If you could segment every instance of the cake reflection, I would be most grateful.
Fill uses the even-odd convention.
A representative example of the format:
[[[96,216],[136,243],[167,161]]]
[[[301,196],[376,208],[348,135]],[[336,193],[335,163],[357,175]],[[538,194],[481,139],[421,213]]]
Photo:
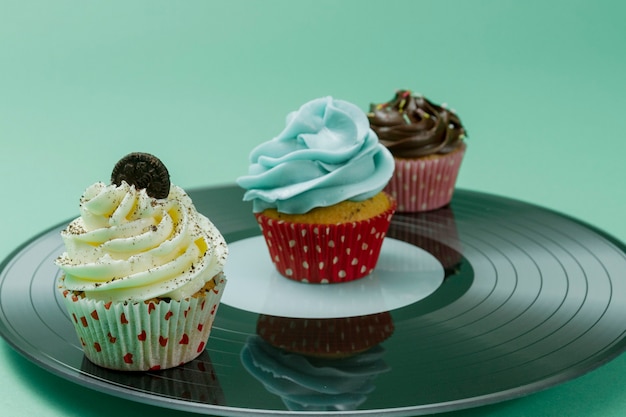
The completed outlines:
[[[241,360],[244,367],[250,374],[263,384],[267,391],[280,397],[287,408],[292,411],[344,411],[357,409],[376,388],[374,381],[381,374],[390,370],[383,358],[385,351],[380,344],[392,335],[394,328],[390,312],[355,317],[323,319],[305,319],[260,315],[257,324],[257,334],[249,337],[241,353]]]
[[[215,405],[226,405],[226,400],[209,355],[205,349],[196,359],[177,367],[157,371],[141,372],[130,372],[110,370],[96,365],[84,357],[81,366],[81,370],[84,374],[138,390],[177,399]]]
[[[454,213],[452,206],[448,205],[442,208],[428,212],[414,213],[396,213],[386,236],[401,240],[419,247],[430,253],[443,265],[446,278],[457,274],[459,266],[463,259],[461,246]]]

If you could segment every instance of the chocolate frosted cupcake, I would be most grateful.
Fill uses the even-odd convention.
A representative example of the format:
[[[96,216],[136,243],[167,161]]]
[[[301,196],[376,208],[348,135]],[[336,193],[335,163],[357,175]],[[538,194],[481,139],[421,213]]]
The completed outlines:
[[[457,177],[466,148],[464,140],[466,132],[457,115],[452,111],[442,106],[435,104],[421,96],[412,94],[409,90],[399,90],[391,101],[379,104],[371,104],[368,116],[371,128],[376,132],[381,143],[391,151],[395,160],[395,169],[394,174],[385,190],[397,200],[398,212],[417,212],[433,210],[447,205],[452,197]]]
[[[57,285],[86,356],[93,363],[110,369],[139,371],[170,368],[190,361],[198,356],[204,349],[226,281],[222,273],[228,252],[225,240],[209,219],[197,212],[190,198],[181,188],[170,184],[169,174],[162,162],[150,154],[134,153],[123,158],[114,168],[110,185],[98,182],[88,187],[80,200],[80,216],[71,222],[61,234],[66,250],[56,261],[63,273],[59,278]]]

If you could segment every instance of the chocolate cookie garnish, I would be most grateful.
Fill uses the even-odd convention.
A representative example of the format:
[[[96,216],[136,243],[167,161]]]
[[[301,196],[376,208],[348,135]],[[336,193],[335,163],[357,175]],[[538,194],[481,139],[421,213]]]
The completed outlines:
[[[127,155],[117,162],[112,172],[111,178],[111,182],[118,186],[124,181],[130,185],[134,185],[138,189],[145,189],[148,195],[154,198],[166,198],[170,190],[170,179],[168,170],[162,162],[156,157],[147,153],[135,152]]]

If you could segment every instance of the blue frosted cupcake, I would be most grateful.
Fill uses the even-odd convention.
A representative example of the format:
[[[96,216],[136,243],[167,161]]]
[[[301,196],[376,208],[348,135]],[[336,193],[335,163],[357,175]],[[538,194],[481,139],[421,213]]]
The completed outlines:
[[[279,135],[252,150],[248,175],[238,178],[238,184],[246,190],[243,200],[252,201],[254,213],[262,229],[272,261],[282,275],[293,280],[310,283],[341,283],[364,277],[372,272],[377,262],[383,240],[396,206],[395,200],[382,191],[393,174],[394,162],[390,152],[380,144],[376,135],[370,128],[366,114],[353,104],[328,97],[310,101],[288,115],[286,126]]]

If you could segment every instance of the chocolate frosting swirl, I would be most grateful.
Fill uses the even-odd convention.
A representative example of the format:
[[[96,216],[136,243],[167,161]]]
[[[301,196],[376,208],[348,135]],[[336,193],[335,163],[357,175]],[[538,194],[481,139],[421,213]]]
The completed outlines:
[[[404,158],[411,158],[437,154],[443,154],[451,152],[461,145],[466,133],[458,116],[452,111],[434,103],[421,96],[412,94],[410,90],[398,90],[391,101],[379,104],[371,104],[368,116],[371,128],[376,132],[381,143],[391,151],[394,156]]]

